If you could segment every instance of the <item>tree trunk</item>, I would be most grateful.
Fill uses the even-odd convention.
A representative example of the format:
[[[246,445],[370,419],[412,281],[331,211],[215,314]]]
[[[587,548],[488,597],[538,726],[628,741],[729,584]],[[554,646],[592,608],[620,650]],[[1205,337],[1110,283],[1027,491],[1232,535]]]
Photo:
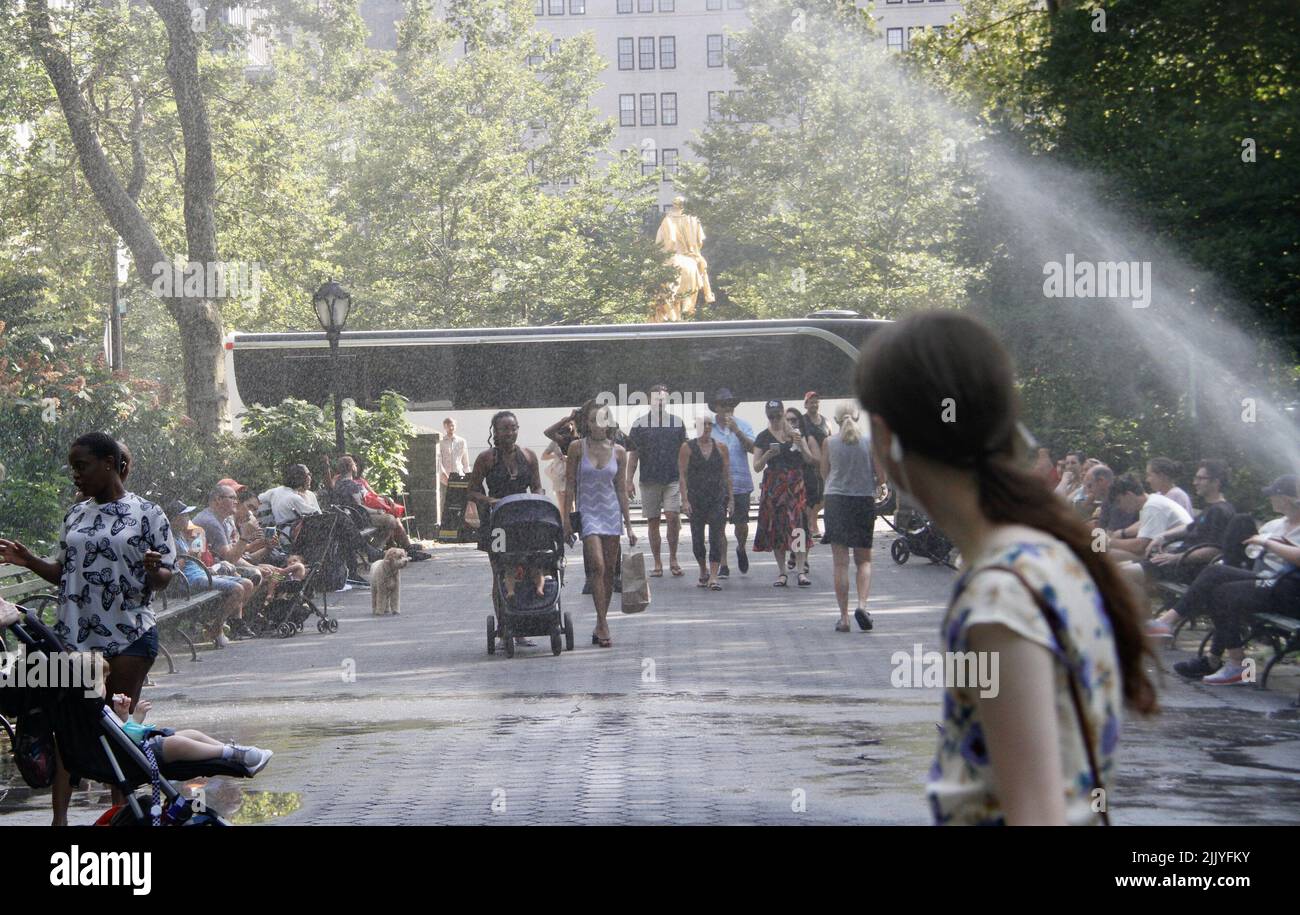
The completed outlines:
[[[96,134],[91,115],[71,62],[52,35],[47,0],[28,0],[30,44],[54,86],[85,177],[108,222],[131,251],[138,279],[148,288],[154,287],[156,266],[171,267],[172,259],[165,254],[154,230],[135,202],[143,164],[133,148],[132,188],[128,189],[110,164]],[[215,175],[208,119],[197,68],[197,46],[190,24],[188,7],[180,0],[150,0],[168,28],[170,49],[166,63],[185,140],[185,219],[189,260],[207,266],[218,260],[214,209]],[[228,424],[222,347],[223,327],[219,309],[207,299],[183,297],[177,294],[163,299],[179,330],[183,354],[187,412],[202,434],[211,437]]]

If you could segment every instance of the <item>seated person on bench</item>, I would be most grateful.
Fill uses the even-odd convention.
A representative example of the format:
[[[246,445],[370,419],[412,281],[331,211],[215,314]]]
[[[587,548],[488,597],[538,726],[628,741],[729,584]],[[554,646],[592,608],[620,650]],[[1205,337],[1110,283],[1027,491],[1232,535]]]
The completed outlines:
[[[1198,465],[1192,484],[1206,507],[1199,516],[1189,524],[1176,526],[1153,538],[1141,567],[1149,580],[1190,583],[1204,566],[1218,558],[1228,526],[1236,512],[1231,503],[1224,498],[1221,490],[1228,484],[1228,467],[1223,461],[1203,460]],[[1166,550],[1166,545],[1181,542],[1182,548],[1175,551]]]
[[[384,539],[378,546],[383,549],[394,545],[404,549],[413,562],[430,559],[431,555],[414,546],[399,519],[383,510],[371,508],[365,505],[366,488],[357,478],[357,466],[353,457],[344,455],[338,462],[339,475],[334,485],[332,496],[336,504],[356,504],[366,511],[372,523],[382,534]]]

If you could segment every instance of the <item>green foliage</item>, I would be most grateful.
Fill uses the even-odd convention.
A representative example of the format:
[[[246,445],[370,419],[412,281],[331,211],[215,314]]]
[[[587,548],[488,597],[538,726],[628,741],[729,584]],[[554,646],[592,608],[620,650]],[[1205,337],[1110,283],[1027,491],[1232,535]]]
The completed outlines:
[[[279,485],[288,466],[297,463],[305,464],[319,478],[322,457],[335,453],[335,436],[332,402],[324,409],[301,400],[287,399],[274,406],[252,405],[241,417],[243,435],[250,461],[245,472],[249,479],[235,476],[241,483],[252,486],[255,479],[259,485]],[[383,392],[373,411],[344,407],[344,447],[361,461],[366,479],[378,493],[395,493],[403,491],[407,449],[416,431],[404,417],[407,400],[394,392]]]
[[[960,140],[967,130],[960,124],[939,124],[900,83],[897,59],[887,54],[870,18],[850,6],[829,2],[813,4],[763,0],[748,6],[754,28],[736,35],[727,59],[742,94],[721,103],[722,119],[709,124],[694,147],[703,163],[686,169],[681,183],[691,211],[699,215],[710,237],[708,256],[719,286],[738,315],[786,317],[828,307],[853,309],[867,315],[889,316],[916,307],[955,307],[963,301],[970,270],[960,261],[956,234],[963,206],[963,172],[945,159],[945,140]]]

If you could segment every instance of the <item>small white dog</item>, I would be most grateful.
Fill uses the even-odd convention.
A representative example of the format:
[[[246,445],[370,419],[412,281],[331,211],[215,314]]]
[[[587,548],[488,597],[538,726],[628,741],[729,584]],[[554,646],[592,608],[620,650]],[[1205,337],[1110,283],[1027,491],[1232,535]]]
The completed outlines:
[[[372,611],[374,615],[400,615],[400,570],[409,563],[410,559],[405,550],[394,547],[386,550],[382,558],[374,562],[370,567],[370,584],[372,596]]]

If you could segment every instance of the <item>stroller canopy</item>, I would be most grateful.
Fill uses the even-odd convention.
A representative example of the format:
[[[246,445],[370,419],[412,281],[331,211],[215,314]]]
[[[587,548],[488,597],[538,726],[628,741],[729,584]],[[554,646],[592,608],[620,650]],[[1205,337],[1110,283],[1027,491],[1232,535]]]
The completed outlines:
[[[529,524],[543,524],[557,528],[562,528],[562,518],[559,510],[551,499],[543,495],[523,493],[504,497],[493,506],[489,523],[499,526]]]

